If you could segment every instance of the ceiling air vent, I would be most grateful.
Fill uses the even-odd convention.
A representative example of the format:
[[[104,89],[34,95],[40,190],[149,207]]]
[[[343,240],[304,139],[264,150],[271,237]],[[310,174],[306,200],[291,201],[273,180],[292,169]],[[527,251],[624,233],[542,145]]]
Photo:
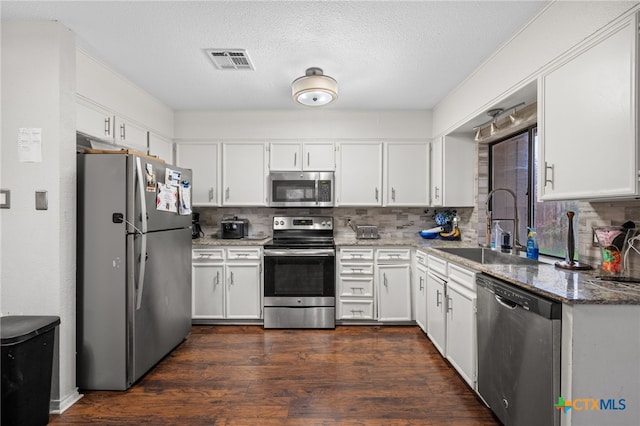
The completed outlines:
[[[206,54],[216,67],[217,69],[224,70],[255,70],[255,69],[247,53],[244,49],[205,49]]]

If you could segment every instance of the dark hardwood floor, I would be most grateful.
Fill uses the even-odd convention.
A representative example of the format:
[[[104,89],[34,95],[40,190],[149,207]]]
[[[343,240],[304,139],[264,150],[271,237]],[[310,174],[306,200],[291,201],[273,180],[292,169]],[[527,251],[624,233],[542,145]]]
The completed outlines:
[[[339,326],[334,330],[265,330],[259,326],[194,326],[187,339],[127,392],[84,391],[84,397],[61,415],[50,415],[50,424],[169,425],[488,425],[499,425],[498,421],[443,359],[419,328],[410,326]]]

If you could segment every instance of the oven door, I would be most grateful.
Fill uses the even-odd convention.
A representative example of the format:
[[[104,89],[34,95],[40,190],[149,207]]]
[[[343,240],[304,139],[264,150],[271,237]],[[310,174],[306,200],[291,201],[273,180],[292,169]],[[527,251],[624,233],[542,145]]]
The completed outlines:
[[[330,298],[335,301],[335,249],[264,249],[264,298]]]

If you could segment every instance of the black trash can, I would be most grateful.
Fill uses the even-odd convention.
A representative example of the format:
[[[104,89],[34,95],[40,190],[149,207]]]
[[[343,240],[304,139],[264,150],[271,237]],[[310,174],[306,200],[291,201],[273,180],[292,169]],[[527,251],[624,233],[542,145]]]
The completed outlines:
[[[44,425],[48,424],[52,376],[55,329],[60,322],[59,316],[6,316],[0,317],[1,345],[1,418],[1,425],[6,426]]]

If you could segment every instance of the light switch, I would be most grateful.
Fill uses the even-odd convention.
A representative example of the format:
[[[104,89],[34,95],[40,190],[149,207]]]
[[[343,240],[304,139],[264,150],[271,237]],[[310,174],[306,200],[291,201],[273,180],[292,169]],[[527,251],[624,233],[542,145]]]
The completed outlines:
[[[10,190],[6,189],[0,189],[0,208],[5,209],[9,209],[10,207]]]
[[[35,202],[36,210],[47,210],[48,208],[48,198],[47,191],[45,190],[37,190],[35,193]]]

